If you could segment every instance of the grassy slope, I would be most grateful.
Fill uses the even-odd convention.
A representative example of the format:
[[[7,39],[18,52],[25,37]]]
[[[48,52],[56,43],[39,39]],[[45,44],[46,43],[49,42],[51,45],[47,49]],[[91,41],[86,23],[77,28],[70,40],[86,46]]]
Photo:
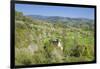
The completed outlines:
[[[61,23],[55,23],[55,24],[40,20],[32,19],[28,17],[23,16],[22,13],[16,12],[15,29],[16,29],[15,34],[16,35],[15,38],[16,43],[15,46],[15,63],[16,65],[20,65],[37,64],[53,63],[70,62],[74,62],[87,61],[91,61],[95,58],[93,57],[94,51],[94,44],[93,31],[91,30],[84,30],[83,28],[79,27],[80,28],[70,26],[66,27]],[[64,50],[62,51],[58,48],[53,47],[49,40],[55,39],[56,38],[61,39],[61,42],[64,48]],[[30,46],[31,48],[31,49],[29,48]]]

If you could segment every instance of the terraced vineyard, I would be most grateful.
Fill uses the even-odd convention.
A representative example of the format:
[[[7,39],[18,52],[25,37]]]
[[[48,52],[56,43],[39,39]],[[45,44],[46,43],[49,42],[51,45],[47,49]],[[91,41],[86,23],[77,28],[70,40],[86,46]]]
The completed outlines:
[[[38,64],[42,64],[59,63],[65,63],[87,61],[93,61],[94,59],[94,22],[93,20],[85,19],[80,19],[68,18],[64,18],[64,20],[58,17],[45,17],[48,19],[42,19],[43,16],[41,16],[41,18],[29,16],[24,16],[22,12],[17,12],[16,10],[15,23],[15,64],[18,65],[25,65]],[[61,49],[53,44],[53,40],[57,40],[56,39],[60,40],[60,45],[64,48],[62,49]],[[37,15],[32,15],[35,16]]]

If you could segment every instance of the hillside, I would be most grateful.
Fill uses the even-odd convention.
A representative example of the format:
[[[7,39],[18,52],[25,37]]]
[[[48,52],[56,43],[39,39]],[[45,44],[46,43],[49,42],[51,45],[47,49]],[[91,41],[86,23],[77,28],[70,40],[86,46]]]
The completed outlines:
[[[69,18],[69,17],[60,17],[60,16],[42,16],[42,15],[27,15],[28,17],[31,17],[32,19],[38,19],[38,20],[46,21],[50,23],[57,23],[60,22],[63,23],[64,25],[70,25],[75,27],[81,27],[81,26],[84,26],[84,28],[87,28],[87,26],[88,26],[90,29],[93,29],[94,26],[94,20],[91,19],[86,19],[86,18]],[[84,25],[87,25],[87,26],[84,26]],[[82,24],[82,25],[81,25]]]
[[[18,65],[22,65],[39,64],[43,64],[58,63],[62,63],[77,62],[86,61],[90,61],[94,60],[94,22],[93,20],[85,19],[79,19],[64,17],[60,17],[52,16],[54,17],[40,16],[35,15],[29,16],[24,16],[22,12],[17,12],[16,10],[15,17],[15,64]],[[57,47],[57,41],[55,40],[59,40],[60,44],[58,44],[64,48],[62,49],[59,48],[61,47]]]

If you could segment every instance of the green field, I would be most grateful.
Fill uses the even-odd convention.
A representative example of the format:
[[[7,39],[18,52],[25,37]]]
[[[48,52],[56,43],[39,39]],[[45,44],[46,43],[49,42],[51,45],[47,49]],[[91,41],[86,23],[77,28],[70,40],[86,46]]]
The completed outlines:
[[[56,18],[56,21],[44,20],[42,20],[30,17],[31,16],[24,16],[22,12],[17,12],[16,10],[15,15],[16,13],[15,18],[15,64],[18,65],[23,65],[40,64],[44,64],[59,63],[63,63],[78,62],[93,61],[94,59],[94,21],[92,20],[86,20],[85,22],[85,19],[71,19],[70,17],[70,20],[64,22]],[[53,39],[58,39],[62,40],[60,42],[63,48],[63,50],[62,50],[58,47],[53,46],[53,45],[50,41],[55,40]]]

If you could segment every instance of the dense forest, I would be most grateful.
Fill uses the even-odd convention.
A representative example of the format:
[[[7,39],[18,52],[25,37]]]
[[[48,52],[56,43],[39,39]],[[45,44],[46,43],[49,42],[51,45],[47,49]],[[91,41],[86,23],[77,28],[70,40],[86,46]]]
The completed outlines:
[[[18,65],[24,65],[39,64],[43,64],[60,63],[65,63],[78,62],[93,61],[94,59],[94,20],[82,18],[74,18],[66,17],[54,16],[50,16],[32,15],[28,15],[26,16],[21,12],[16,11],[15,14],[15,64]]]

